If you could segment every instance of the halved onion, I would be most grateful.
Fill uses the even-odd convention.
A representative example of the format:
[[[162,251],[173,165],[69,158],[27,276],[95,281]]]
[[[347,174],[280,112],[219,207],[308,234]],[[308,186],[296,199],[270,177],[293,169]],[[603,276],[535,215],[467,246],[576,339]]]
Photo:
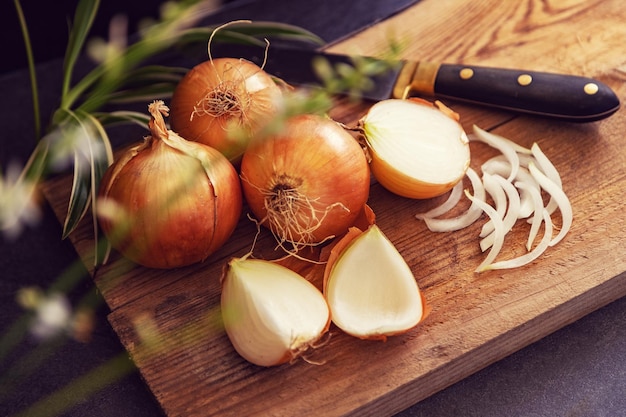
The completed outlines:
[[[415,327],[427,315],[427,308],[412,271],[390,240],[385,236],[378,226],[373,224],[364,233],[354,227],[333,249],[325,270],[324,293],[331,310],[332,321],[347,334],[363,339],[376,339],[385,340],[389,336],[403,333]]]
[[[374,176],[382,186],[394,193],[404,197],[420,199],[429,198],[445,194],[464,177],[470,161],[469,141],[455,114],[440,103],[436,106],[429,102],[417,99],[387,99],[379,102],[372,106],[359,123],[371,155],[371,169]]]

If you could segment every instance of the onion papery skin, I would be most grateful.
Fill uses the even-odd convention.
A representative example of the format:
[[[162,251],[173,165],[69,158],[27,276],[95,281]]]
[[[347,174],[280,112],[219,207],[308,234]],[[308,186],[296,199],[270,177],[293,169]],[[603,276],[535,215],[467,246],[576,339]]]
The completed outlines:
[[[250,141],[277,114],[281,107],[282,91],[272,77],[255,64],[244,59],[230,58],[218,58],[200,63],[193,68],[181,79],[172,96],[170,122],[173,130],[188,140],[200,142],[219,150],[232,162],[237,164]],[[219,99],[223,104],[217,108],[201,110],[203,99],[208,96],[226,97],[229,101],[235,99],[238,104],[234,105]]]
[[[463,178],[470,163],[469,140],[462,127],[449,109],[442,110],[423,100],[407,99],[390,99],[377,102],[361,120],[359,124],[363,132],[371,157],[370,167],[373,175],[382,186],[400,196],[417,199],[426,199],[441,195],[449,191]]]
[[[301,244],[315,244],[345,233],[362,211],[369,197],[370,175],[366,157],[358,142],[342,127],[333,120],[315,115],[300,115],[287,120],[281,133],[253,144],[244,154],[241,164],[241,177],[244,196],[254,216],[273,232],[278,240]],[[295,199],[299,202],[289,216],[276,215],[276,210],[269,208],[281,204],[291,204]],[[277,198],[277,193],[285,191],[282,196]]]
[[[100,216],[98,220],[103,231],[115,249],[134,262],[147,267],[166,269],[180,267],[203,261],[223,245],[235,229],[242,211],[242,195],[238,175],[232,164],[218,151],[201,144],[186,141],[170,131],[170,138],[166,141],[149,137],[142,144],[126,150],[105,172],[99,190],[100,202],[112,204],[117,208],[115,216]]]
[[[306,354],[330,328],[330,310],[322,294],[313,284],[297,273],[281,265],[260,259],[234,258],[226,266],[222,279],[222,288],[220,304],[225,330],[235,350],[246,360],[256,365],[270,367],[290,362]]]

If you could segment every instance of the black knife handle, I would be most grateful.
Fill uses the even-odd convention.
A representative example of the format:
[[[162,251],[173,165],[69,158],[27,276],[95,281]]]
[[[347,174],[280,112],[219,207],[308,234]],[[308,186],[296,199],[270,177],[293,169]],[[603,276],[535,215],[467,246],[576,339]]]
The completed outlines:
[[[544,116],[574,122],[590,122],[608,117],[619,109],[620,101],[614,92],[606,85],[594,79],[584,77],[552,73],[474,66],[421,62],[405,64],[405,77],[412,72],[412,80],[404,85],[410,85],[409,90],[403,94],[414,92],[450,98],[510,110]]]

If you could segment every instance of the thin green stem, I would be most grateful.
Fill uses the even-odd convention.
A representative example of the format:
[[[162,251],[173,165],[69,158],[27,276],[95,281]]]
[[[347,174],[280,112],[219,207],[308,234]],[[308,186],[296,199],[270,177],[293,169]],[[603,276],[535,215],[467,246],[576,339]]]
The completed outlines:
[[[19,0],[14,0],[16,10],[20,24],[25,46],[25,50],[27,58],[32,92],[33,108],[34,120],[35,136],[37,142],[41,136],[40,110],[39,103],[38,88],[32,46],[24,14]]]

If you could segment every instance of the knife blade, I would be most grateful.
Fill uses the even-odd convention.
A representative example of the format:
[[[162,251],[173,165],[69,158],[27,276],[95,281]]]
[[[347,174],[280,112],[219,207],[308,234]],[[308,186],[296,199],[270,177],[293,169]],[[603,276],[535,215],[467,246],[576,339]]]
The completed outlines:
[[[376,101],[391,98],[403,98],[409,96],[423,96],[450,99],[527,114],[572,122],[590,122],[607,118],[620,108],[620,100],[610,87],[595,79],[580,76],[545,72],[421,61],[400,61],[384,73],[371,77],[373,88],[360,92],[364,99]],[[291,84],[309,87],[320,86],[321,80],[315,69],[316,60],[324,59],[332,66],[353,64],[356,58],[344,55],[327,53],[318,50],[297,48],[281,45],[271,45],[266,53],[265,48],[236,44],[223,44],[214,48],[213,57],[226,56],[244,58],[263,66],[265,71]]]

